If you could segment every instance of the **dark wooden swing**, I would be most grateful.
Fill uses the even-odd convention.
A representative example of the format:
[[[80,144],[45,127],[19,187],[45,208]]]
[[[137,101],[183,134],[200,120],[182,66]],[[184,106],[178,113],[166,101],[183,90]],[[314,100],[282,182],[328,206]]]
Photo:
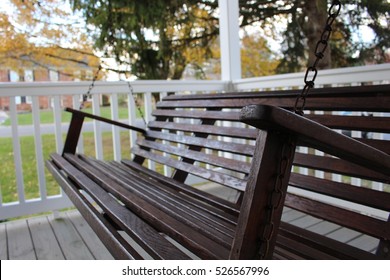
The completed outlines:
[[[390,259],[390,224],[388,217],[390,210],[390,150],[389,139],[366,137],[371,133],[390,133],[389,120],[382,113],[390,113],[390,85],[312,89],[309,102],[303,97],[296,99],[301,91],[293,90],[263,92],[179,95],[168,96],[158,103],[153,113],[155,120],[148,123],[146,130],[137,128],[72,109],[67,109],[73,116],[62,155],[53,153],[46,163],[49,170],[115,258],[124,259],[187,259],[191,258],[214,259]],[[132,150],[133,158],[119,162],[107,162],[75,153],[82,125],[86,117],[137,130],[140,136]],[[158,168],[171,168],[171,176],[166,176],[147,167],[147,161],[154,162]],[[194,178],[209,182],[213,186],[207,189],[188,183]],[[288,219],[289,213],[309,215],[306,220]],[[218,188],[224,194],[230,193],[230,200],[215,194],[209,190]],[[364,180],[368,187],[359,187],[354,184],[355,179]],[[350,239],[337,238],[331,233],[350,234]],[[373,116],[363,116],[359,112],[371,112]],[[357,113],[351,115],[337,114],[344,111]],[[343,134],[353,131],[352,138]],[[305,117],[293,111],[305,112]],[[312,88],[313,81],[305,83]]]

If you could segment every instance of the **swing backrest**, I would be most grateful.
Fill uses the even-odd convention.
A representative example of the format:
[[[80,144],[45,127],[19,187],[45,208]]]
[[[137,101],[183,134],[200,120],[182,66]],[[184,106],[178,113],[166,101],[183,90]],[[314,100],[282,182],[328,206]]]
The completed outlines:
[[[242,107],[255,104],[271,105],[292,110],[298,91],[253,92],[224,94],[181,95],[168,96],[158,103],[153,115],[156,119],[148,124],[149,130],[146,137],[137,141],[138,146],[131,151],[135,154],[134,162],[142,164],[147,159],[154,163],[154,168],[171,176],[178,181],[193,184],[203,181],[208,181],[213,184],[213,189],[224,197],[229,197],[239,210],[243,192],[245,191],[258,131],[250,126],[240,123],[239,116]],[[361,242],[368,239],[367,251],[377,250],[378,242],[390,238],[390,234],[386,220],[390,211],[389,174],[370,170],[326,154],[303,143],[297,149],[285,204],[285,213],[281,233],[285,234],[277,240],[282,247],[284,240],[298,238],[291,233],[302,229],[329,237],[333,240],[347,241],[359,248]],[[314,89],[306,105],[305,117],[358,140],[389,154],[390,150],[389,138],[390,85]],[[305,213],[310,215],[310,223],[301,225],[299,220]],[[315,245],[324,248],[334,243]],[[278,253],[282,258],[283,250]]]

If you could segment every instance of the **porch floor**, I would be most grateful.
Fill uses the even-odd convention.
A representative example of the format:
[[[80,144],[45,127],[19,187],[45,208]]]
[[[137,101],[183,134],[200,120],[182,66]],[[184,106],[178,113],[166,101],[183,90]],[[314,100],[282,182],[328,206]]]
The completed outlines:
[[[102,260],[114,259],[105,247],[77,210],[73,210],[65,212],[61,212],[59,218],[52,215],[41,216],[0,223],[0,259],[4,260],[7,259],[13,260],[20,259],[40,259],[53,260],[57,259],[78,260],[82,259],[93,260],[95,259]],[[315,232],[324,234],[339,241],[353,245],[367,251],[375,251],[378,244],[378,240],[368,236],[359,234],[356,232],[312,217],[291,209],[285,208],[283,216],[283,220],[298,226],[309,229]]]

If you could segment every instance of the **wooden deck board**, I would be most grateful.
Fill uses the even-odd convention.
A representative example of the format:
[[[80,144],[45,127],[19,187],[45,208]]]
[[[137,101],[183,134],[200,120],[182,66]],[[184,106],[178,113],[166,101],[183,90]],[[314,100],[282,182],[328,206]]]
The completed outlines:
[[[302,216],[302,217],[295,220],[290,223],[292,224],[299,227],[303,228],[307,228],[315,225],[321,222],[323,220],[314,217],[308,216]]]
[[[65,259],[82,260],[86,260],[95,259],[87,246],[77,231],[74,227],[71,221],[64,215],[60,218],[55,219],[49,215],[49,221],[52,227],[65,256]]]
[[[18,220],[11,223],[6,223],[7,236],[9,259],[12,260],[35,260],[36,256],[34,248],[29,229],[27,224],[27,220]]]
[[[328,222],[329,221],[323,221],[319,223],[312,226],[308,227],[309,230],[319,234],[325,235],[330,234],[330,233],[335,231],[340,228],[340,226],[336,224]]]
[[[113,259],[113,257],[104,245],[81,215],[77,211],[67,212],[66,214],[72,222],[78,232],[90,250],[93,255],[95,259],[104,260],[109,260]]]
[[[52,229],[48,220],[47,216],[43,216],[41,217],[37,217],[29,219],[27,221],[31,234],[34,247],[36,255],[38,260],[64,260],[64,255],[59,245],[56,237]]]
[[[347,243],[351,241],[361,235],[361,233],[355,231],[350,229],[345,228],[341,228],[327,235],[327,237],[337,240],[344,243]]]
[[[353,246],[357,247],[370,252],[375,251],[378,246],[379,242],[379,240],[373,237],[366,235],[362,235],[357,238],[347,243]]]
[[[99,259],[103,260],[108,259],[113,259],[111,255],[83,218],[78,211],[73,210],[61,213],[61,218],[55,218],[51,215],[18,220],[4,223],[0,223],[0,259],[67,259],[71,260],[88,259]],[[347,242],[352,245],[367,251],[374,251],[378,244],[378,240],[369,236],[357,234],[353,231],[336,225],[304,214],[292,209],[286,208],[283,212],[283,220],[298,226],[306,228],[314,232],[326,235],[340,241]]]
[[[290,223],[303,217],[306,214],[296,211],[297,210],[292,210],[285,213],[283,213],[282,220],[282,221]]]
[[[7,238],[6,227],[4,223],[1,223],[0,226],[0,259],[3,260],[8,259],[8,253],[7,242]]]

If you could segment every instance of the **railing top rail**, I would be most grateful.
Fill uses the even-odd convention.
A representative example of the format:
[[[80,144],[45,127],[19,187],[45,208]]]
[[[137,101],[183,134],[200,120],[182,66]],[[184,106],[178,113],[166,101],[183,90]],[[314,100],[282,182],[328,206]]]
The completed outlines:
[[[22,92],[23,95],[36,96],[70,95],[85,94],[90,84],[90,81],[72,82],[10,82],[0,83],[0,97],[20,96]],[[224,81],[196,80],[146,80],[136,81],[131,82],[134,93],[157,92],[197,91],[224,91],[227,87],[228,82]],[[90,94],[111,93],[128,93],[129,90],[127,82],[121,81],[97,81]]]
[[[259,88],[277,88],[300,87],[303,83],[304,72],[299,73],[281,74],[277,75],[253,78],[240,79],[232,81],[212,80],[139,80],[131,82],[133,88],[135,93],[156,92],[173,92],[188,91],[192,92],[207,91],[234,91],[251,90]],[[333,69],[319,71],[316,86],[332,84],[352,84],[368,82],[383,83],[390,83],[390,63],[384,64]],[[90,85],[90,81],[72,82],[10,82],[0,83],[0,97],[18,96],[22,95],[37,96],[72,95],[84,94]],[[127,82],[121,81],[114,82],[110,81],[97,81],[91,93],[96,94],[102,93],[106,94],[113,93],[128,93],[128,87]]]
[[[316,86],[332,84],[345,84],[371,82],[381,82],[390,83],[390,63],[373,65],[366,66],[350,67],[334,69],[322,70],[318,72],[318,76],[316,82]],[[306,72],[301,72],[297,73],[293,73],[253,78],[241,79],[233,81],[233,85],[236,90],[249,90],[259,88],[275,88],[301,86],[303,85],[303,78]]]

